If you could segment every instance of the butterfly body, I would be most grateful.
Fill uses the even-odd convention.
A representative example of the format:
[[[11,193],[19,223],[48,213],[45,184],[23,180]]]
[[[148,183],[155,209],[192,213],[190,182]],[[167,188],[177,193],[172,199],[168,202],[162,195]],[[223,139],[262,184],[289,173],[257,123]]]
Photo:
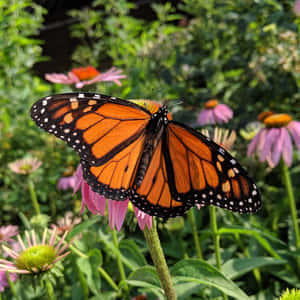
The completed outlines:
[[[150,101],[143,101],[143,107],[132,102],[99,94],[83,93],[72,93],[49,96],[39,100],[31,107],[31,117],[41,128],[65,141],[80,155],[84,178],[94,191],[111,199],[123,201],[129,198],[134,205],[148,214],[165,218],[181,215],[196,204],[207,205],[214,205],[242,213],[256,212],[261,204],[259,192],[256,186],[248,176],[246,172],[231,155],[222,148],[192,128],[172,120],[167,108]]]

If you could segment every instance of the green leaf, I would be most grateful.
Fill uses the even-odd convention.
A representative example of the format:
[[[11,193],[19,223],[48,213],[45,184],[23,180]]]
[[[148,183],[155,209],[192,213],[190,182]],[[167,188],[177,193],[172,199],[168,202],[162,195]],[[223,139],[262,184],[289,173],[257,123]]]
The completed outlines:
[[[140,249],[133,240],[122,240],[119,244],[119,248],[122,256],[126,258],[129,263],[130,263],[134,270],[138,268],[147,264],[147,262],[144,256],[141,252]]]
[[[85,221],[74,227],[72,231],[68,234],[68,238],[71,238],[77,235],[85,230],[91,226],[95,223],[99,221],[102,217],[103,216],[97,215],[99,216],[95,216],[86,221]]]
[[[175,286],[179,283],[184,282],[194,282],[199,284],[202,284],[216,288],[228,295],[240,300],[249,299],[249,297],[236,285],[228,278],[215,268],[207,263],[196,259],[185,259],[187,260],[182,260],[176,264],[171,268],[171,275],[173,276],[173,280],[177,282]]]
[[[129,276],[127,281],[129,285],[138,287],[142,287],[147,289],[153,293],[160,299],[164,299],[164,294],[162,289],[160,285],[160,281],[159,279],[155,268],[151,266],[144,266],[132,272]]]
[[[218,229],[218,233],[222,235],[225,234],[243,234],[253,236],[269,254],[278,259],[281,259],[280,255],[276,252],[272,246],[269,241],[271,241],[280,245],[286,248],[287,246],[284,242],[278,239],[271,235],[259,230],[255,229],[247,229],[242,227],[236,226],[234,227],[225,227]]]
[[[79,257],[77,261],[78,266],[82,272],[86,275],[86,281],[89,287],[96,296],[100,293],[101,284],[100,275],[98,271],[98,267],[102,264],[102,255],[99,249],[92,249],[88,254],[88,260],[87,258]]]
[[[286,263],[286,261],[284,260],[275,259],[270,257],[251,257],[253,258],[232,259],[226,262],[222,267],[222,271],[225,276],[233,280],[256,268],[258,268],[273,265],[281,265]]]

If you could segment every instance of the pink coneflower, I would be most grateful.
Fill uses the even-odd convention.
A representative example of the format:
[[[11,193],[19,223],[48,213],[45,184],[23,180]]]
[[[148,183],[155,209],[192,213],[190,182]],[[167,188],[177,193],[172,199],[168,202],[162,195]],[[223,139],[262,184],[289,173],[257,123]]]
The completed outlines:
[[[97,82],[110,81],[115,83],[121,87],[120,79],[126,78],[126,75],[122,74],[122,70],[114,67],[105,72],[101,73],[98,70],[91,66],[86,66],[88,67],[75,68],[70,71],[67,75],[59,73],[45,74],[45,78],[51,82],[55,83],[68,84],[75,84],[76,88],[81,88],[85,85],[89,85]]]
[[[47,229],[45,229],[42,239],[39,243],[39,238],[34,231],[29,232],[25,231],[26,239],[24,242],[19,235],[17,236],[21,249],[17,252],[3,245],[2,248],[13,261],[0,259],[0,272],[7,271],[10,273],[17,273],[22,274],[39,273],[44,272],[50,269],[59,261],[65,257],[71,252],[66,250],[72,241],[64,245],[64,243],[67,231],[56,244],[57,234],[56,229],[52,230],[50,237],[47,242]]]
[[[19,160],[17,160],[13,162],[8,165],[9,167],[14,173],[27,175],[30,174],[34,172],[41,166],[42,162],[35,158],[30,157],[26,157],[26,158]]]
[[[281,157],[282,157],[285,162],[287,166],[291,166],[292,162],[292,156],[293,152],[292,137],[299,151],[300,149],[300,122],[292,120],[291,116],[287,114],[273,114],[263,119],[264,126],[266,127],[261,129],[251,142],[248,147],[248,157],[254,152],[258,154],[261,162],[267,161],[271,168],[275,167],[278,163]]]
[[[300,0],[296,0],[294,5],[293,10],[296,16],[300,16]]]
[[[81,214],[84,210],[85,205],[93,214],[99,213],[104,216],[106,208],[106,198],[98,193],[93,192],[90,186],[85,182],[83,178],[81,165],[79,165],[76,172],[74,176],[75,180],[74,194],[81,186],[82,198],[82,203]],[[123,224],[127,210],[129,201],[128,199],[124,201],[119,201],[108,199],[108,206],[109,224],[112,229],[116,228],[119,232]],[[134,207],[134,211],[139,225],[140,229],[144,229],[146,225],[150,229],[152,225],[152,217],[145,213]]]
[[[6,226],[4,226],[0,227],[0,243],[5,242],[13,242],[14,240],[10,238],[18,234],[18,226],[10,225]]]
[[[6,275],[7,276],[5,271],[0,271],[0,293],[3,292],[4,292],[5,288],[9,286],[8,281],[7,283],[7,279]],[[17,278],[17,275],[15,274],[9,274],[10,278],[11,281],[15,282]]]
[[[210,99],[212,100],[208,100],[205,104],[205,109],[202,110],[198,115],[197,121],[199,125],[216,124],[227,123],[233,116],[233,112],[227,105],[223,104],[219,104],[218,100],[214,99]]]
[[[54,230],[55,227],[59,236],[67,231],[70,232],[74,226],[80,223],[81,222],[81,218],[79,217],[74,217],[74,215],[71,211],[67,211],[69,212],[66,212],[64,217],[59,219],[57,222],[57,224],[51,224],[51,226]]]

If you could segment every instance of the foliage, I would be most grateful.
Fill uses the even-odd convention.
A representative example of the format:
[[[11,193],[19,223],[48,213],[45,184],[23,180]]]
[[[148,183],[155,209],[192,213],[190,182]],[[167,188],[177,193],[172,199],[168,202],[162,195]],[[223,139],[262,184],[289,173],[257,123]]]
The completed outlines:
[[[95,0],[90,8],[70,11],[70,15],[79,21],[70,28],[72,36],[81,41],[72,55],[74,66],[93,66],[105,71],[111,65],[123,69],[127,77],[121,87],[100,83],[94,86],[100,92],[124,98],[143,98],[167,100],[175,119],[196,125],[196,114],[207,99],[214,97],[234,108],[235,116],[229,127],[238,129],[255,120],[260,111],[268,109],[292,114],[295,120],[300,119],[299,100],[300,75],[299,44],[299,20],[292,12],[293,0],[242,0],[210,1],[184,0],[175,5],[151,3],[153,17],[149,20],[135,17],[136,5],[126,0]],[[224,294],[236,299],[275,299],[287,288],[300,288],[297,261],[299,250],[294,247],[295,242],[287,198],[279,168],[273,170],[253,159],[245,158],[246,142],[239,137],[234,148],[238,158],[257,182],[263,194],[264,208],[255,216],[240,215],[217,209],[218,234],[221,240],[222,270],[215,269],[215,255],[207,208],[194,209],[203,259],[198,259],[195,249],[192,225],[186,216],[166,222],[159,221],[159,232],[177,295],[179,299],[221,299]],[[77,156],[60,141],[39,131],[30,119],[28,111],[34,101],[47,94],[70,91],[69,87],[51,85],[33,74],[32,65],[44,59],[41,54],[42,41],[36,40],[46,11],[30,0],[10,1],[0,0],[0,178],[0,224],[18,224],[21,229],[41,229],[54,222],[68,210],[79,213],[80,195],[72,196],[70,191],[59,191],[56,187],[59,177],[72,175],[78,162]],[[125,299],[129,295],[118,269],[117,258],[119,254],[124,265],[130,297],[147,294],[148,299],[163,299],[163,292],[144,239],[131,210],[126,217],[126,226],[118,235],[119,244],[115,245],[106,217],[83,214],[83,221],[71,231],[69,239],[80,234],[82,238],[75,242],[70,255],[51,278],[58,299]],[[43,224],[34,216],[25,176],[12,173],[7,166],[8,162],[28,155],[38,157],[44,163],[30,178],[35,184],[35,190],[44,217]],[[38,281],[33,281],[16,281],[16,290],[22,299],[46,299],[45,289]],[[290,171],[296,197],[299,193],[299,152]],[[3,299],[14,299],[11,289],[6,288]]]

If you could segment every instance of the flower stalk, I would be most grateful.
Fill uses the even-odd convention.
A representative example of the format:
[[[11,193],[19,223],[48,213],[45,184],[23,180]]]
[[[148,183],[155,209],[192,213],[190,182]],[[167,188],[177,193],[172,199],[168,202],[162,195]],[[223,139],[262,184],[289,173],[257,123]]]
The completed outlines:
[[[130,292],[129,291],[129,288],[127,283],[125,271],[121,257],[119,249],[119,244],[116,231],[114,228],[112,231],[111,229],[113,240],[114,246],[116,247],[118,251],[116,251],[116,255],[117,263],[121,279],[124,283],[124,288],[126,293]]]
[[[10,275],[8,271],[6,271],[6,279],[8,283],[12,293],[14,297],[18,300],[19,299],[19,295],[18,297],[16,289],[14,282],[11,280]]]
[[[35,211],[36,215],[38,215],[42,212],[40,212],[40,208],[35,191],[34,185],[32,180],[29,177],[28,180],[28,186],[31,198]]]
[[[199,259],[203,259],[202,251],[200,245],[197,229],[196,221],[195,219],[194,210],[192,209],[191,208],[188,212],[188,220],[191,226],[193,236],[194,240],[195,248],[196,248],[197,256]]]
[[[213,237],[215,251],[216,263],[217,269],[221,271],[221,264],[220,245],[220,236],[218,232],[216,216],[216,210],[215,206],[211,206],[209,207],[210,211],[210,217],[211,229]],[[223,293],[223,299],[226,300],[228,299],[227,295]]]
[[[156,223],[153,219],[153,223],[151,229],[145,228],[143,232],[149,248],[151,256],[155,266],[162,286],[164,290],[165,294],[167,300],[176,300],[177,298],[171,279],[166,261],[164,255],[160,242],[156,227]]]
[[[295,236],[296,248],[300,250],[300,239],[298,222],[297,217],[297,211],[296,207],[294,194],[290,176],[289,170],[286,164],[282,161],[281,163],[282,167],[282,171],[284,180],[284,184],[285,184],[288,196],[289,203],[291,215],[292,217],[292,222]]]

